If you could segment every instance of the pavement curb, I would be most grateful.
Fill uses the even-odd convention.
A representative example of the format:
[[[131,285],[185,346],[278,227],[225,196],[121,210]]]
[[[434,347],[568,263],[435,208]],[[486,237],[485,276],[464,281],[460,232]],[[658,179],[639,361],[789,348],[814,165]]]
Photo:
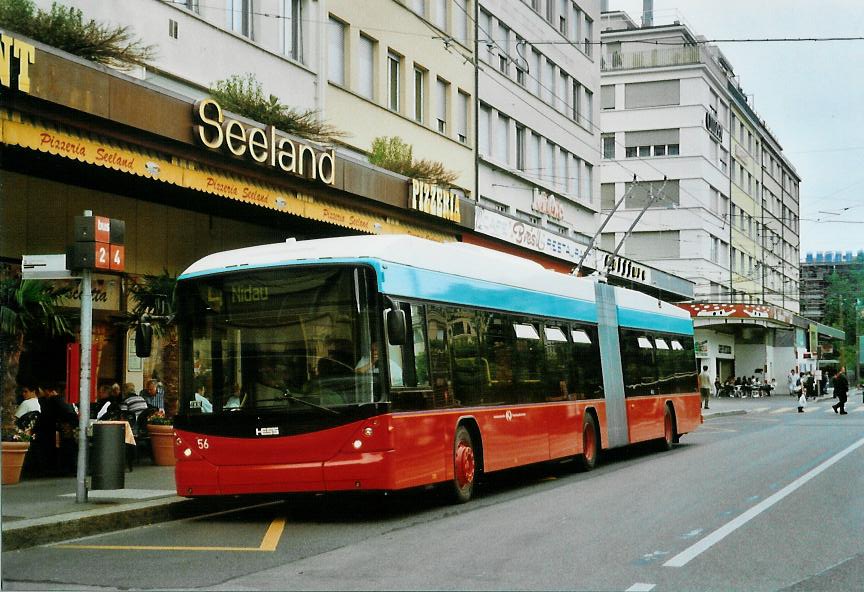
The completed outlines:
[[[748,413],[748,411],[743,409],[735,409],[737,410],[720,411],[712,413],[708,415],[703,415],[704,420],[709,420],[714,418],[721,417],[739,415],[743,415]]]
[[[60,516],[50,516],[4,523],[2,530],[2,551],[18,550],[65,540],[100,534],[157,523],[194,517],[233,507],[233,504],[226,504],[224,499],[185,499],[174,497],[167,500],[157,500],[132,504],[125,504],[114,511],[88,510]]]

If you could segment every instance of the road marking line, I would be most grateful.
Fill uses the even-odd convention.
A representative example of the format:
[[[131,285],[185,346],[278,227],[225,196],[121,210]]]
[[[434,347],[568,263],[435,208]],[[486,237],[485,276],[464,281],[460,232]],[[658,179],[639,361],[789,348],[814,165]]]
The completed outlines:
[[[862,438],[772,495],[753,507],[672,558],[662,565],[669,567],[681,567],[763,512],[795,491],[852,452],[864,445],[864,438]]]
[[[143,550],[158,551],[187,551],[222,552],[226,551],[233,552],[275,552],[286,524],[286,518],[276,518],[270,524],[262,540],[261,544],[257,547],[229,547],[207,546],[155,546],[113,545],[64,544],[52,545],[58,548],[66,548],[100,550],[132,550],[139,551]]]
[[[764,412],[769,410],[772,408],[768,407],[757,407],[759,408],[755,408],[751,411],[754,413]]]
[[[284,529],[286,521],[284,518],[277,518],[272,521],[262,540],[259,550],[272,552],[275,551]]]
[[[655,584],[641,583],[635,583],[624,592],[651,592],[656,585]]]
[[[791,408],[781,408],[773,410],[769,413],[774,414],[787,413],[793,411],[793,409]]]

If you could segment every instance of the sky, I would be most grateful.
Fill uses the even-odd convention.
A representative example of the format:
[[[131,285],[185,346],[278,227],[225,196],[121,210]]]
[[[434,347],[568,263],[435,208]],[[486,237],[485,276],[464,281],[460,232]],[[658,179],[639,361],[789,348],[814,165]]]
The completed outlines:
[[[751,104],[771,130],[800,177],[801,259],[808,251],[856,251],[864,249],[864,75],[864,43],[863,39],[852,41],[746,42],[742,43],[720,42],[716,44],[730,62],[744,92],[752,97]],[[707,39],[864,37],[864,0],[654,0],[654,25],[669,24],[676,19]],[[642,0],[609,0],[609,10],[624,10],[637,22],[641,22]]]

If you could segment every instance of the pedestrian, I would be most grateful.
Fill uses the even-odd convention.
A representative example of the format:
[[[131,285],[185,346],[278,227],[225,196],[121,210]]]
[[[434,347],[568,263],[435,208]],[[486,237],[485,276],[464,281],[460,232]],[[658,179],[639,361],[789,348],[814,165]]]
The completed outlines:
[[[717,377],[715,377],[714,385],[715,391],[715,397],[719,398],[722,385],[718,375]]]
[[[849,385],[845,372],[846,368],[842,366],[834,378],[834,392],[838,399],[838,402],[834,405],[832,407],[836,413],[843,415],[848,414],[845,410],[845,404],[847,400],[847,396]]]
[[[707,365],[702,367],[702,371],[699,375],[699,384],[701,399],[704,409],[709,409],[708,403],[709,401],[711,386],[711,381]]]
[[[796,387],[799,383],[799,378],[796,372],[796,368],[793,368],[787,377],[787,383],[789,391],[790,396],[796,396]]]
[[[145,387],[139,394],[149,406],[164,412],[164,391],[160,391],[158,381],[152,377],[145,383]]]

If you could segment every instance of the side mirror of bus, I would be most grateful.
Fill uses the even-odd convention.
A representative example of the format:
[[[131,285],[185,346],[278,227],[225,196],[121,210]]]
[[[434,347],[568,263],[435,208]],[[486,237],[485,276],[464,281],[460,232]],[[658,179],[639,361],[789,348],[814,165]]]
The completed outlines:
[[[398,309],[388,309],[386,315],[386,319],[388,340],[391,345],[404,345],[406,341],[406,322],[405,311]]]
[[[136,356],[140,358],[146,358],[151,356],[153,330],[151,324],[139,324],[135,330],[135,342]]]

